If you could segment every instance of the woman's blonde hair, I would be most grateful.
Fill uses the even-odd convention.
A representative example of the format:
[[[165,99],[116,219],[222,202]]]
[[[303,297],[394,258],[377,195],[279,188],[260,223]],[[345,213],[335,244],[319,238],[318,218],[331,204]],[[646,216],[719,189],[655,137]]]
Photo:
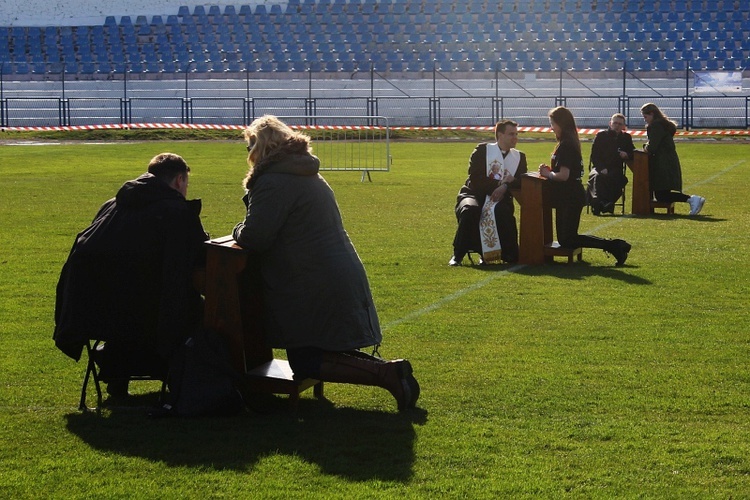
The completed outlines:
[[[257,165],[265,158],[272,155],[291,139],[303,140],[309,145],[310,139],[308,136],[292,129],[276,117],[272,115],[265,115],[253,121],[244,131],[243,135],[251,149],[248,156],[248,163],[252,166]]]
[[[247,188],[251,181],[255,170],[262,167],[264,160],[282,152],[293,143],[299,148],[299,143],[305,143],[307,153],[313,153],[310,144],[310,137],[291,128],[275,116],[271,115],[265,115],[253,121],[242,133],[249,148],[247,161],[250,169],[243,183]]]

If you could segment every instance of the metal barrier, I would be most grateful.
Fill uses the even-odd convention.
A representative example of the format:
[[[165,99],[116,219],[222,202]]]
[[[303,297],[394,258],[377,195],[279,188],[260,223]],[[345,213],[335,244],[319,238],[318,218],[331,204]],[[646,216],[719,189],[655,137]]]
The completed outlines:
[[[580,127],[605,127],[613,112],[623,112],[630,128],[644,128],[639,109],[646,102],[654,102],[683,129],[703,128],[750,129],[750,96],[657,95],[605,96],[451,96],[431,97],[427,96],[343,97],[330,98],[292,97],[158,97],[159,92],[147,91],[148,96],[119,97],[115,92],[92,92],[92,96],[56,97],[32,97],[6,96],[0,99],[0,128],[88,126],[141,123],[169,123],[236,126],[248,124],[263,114],[306,117],[308,125],[329,123],[329,119],[348,115],[355,121],[366,115],[371,120],[387,115],[389,126],[424,127],[457,127],[490,126],[500,119],[511,118],[526,126],[548,126],[547,111],[553,107],[563,104],[571,109]]]
[[[370,172],[388,172],[392,161],[390,150],[390,129],[387,118],[380,116],[327,116],[323,119],[306,115],[299,116],[278,116],[281,120],[296,129],[309,133],[313,138],[314,153],[321,161],[321,171],[362,171],[361,181],[367,180],[372,181]]]

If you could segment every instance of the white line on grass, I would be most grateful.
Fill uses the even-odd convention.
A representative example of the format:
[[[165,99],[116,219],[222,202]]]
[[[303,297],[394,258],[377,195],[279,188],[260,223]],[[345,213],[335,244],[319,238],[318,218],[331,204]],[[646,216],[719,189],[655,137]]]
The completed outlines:
[[[510,273],[525,267],[527,265],[515,265],[501,272],[494,273],[489,277],[444,297],[433,303],[423,308],[408,314],[407,315],[383,325],[383,330],[394,328],[405,322],[416,319],[441,307],[446,304],[458,299],[471,292],[480,289],[495,280],[505,276]],[[746,163],[748,160],[743,160],[722,170],[711,176],[691,185],[688,189],[692,189],[698,186],[706,184],[720,177]],[[585,234],[594,234],[599,231],[608,227],[619,223],[626,218],[632,218],[633,214],[629,214],[622,217],[619,217],[600,224]]]

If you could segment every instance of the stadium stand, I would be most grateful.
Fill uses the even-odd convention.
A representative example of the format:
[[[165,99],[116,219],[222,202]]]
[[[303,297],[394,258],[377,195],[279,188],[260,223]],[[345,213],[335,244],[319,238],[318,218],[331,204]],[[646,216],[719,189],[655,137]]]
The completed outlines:
[[[627,69],[641,71],[744,70],[750,57],[750,0],[635,0],[625,3],[615,0],[472,0],[458,3],[446,0],[291,0],[286,3],[233,6],[182,6],[172,15],[151,17],[135,13],[118,19],[108,15],[102,25],[65,27],[0,27],[0,59],[4,73],[22,75],[51,73],[64,62],[66,72],[89,78],[118,71],[162,75],[181,71],[220,73],[261,72],[278,73],[310,71],[341,72],[373,68],[379,72],[424,72],[435,68],[442,72],[484,72],[498,68],[504,71],[544,72],[562,69],[591,72]]]

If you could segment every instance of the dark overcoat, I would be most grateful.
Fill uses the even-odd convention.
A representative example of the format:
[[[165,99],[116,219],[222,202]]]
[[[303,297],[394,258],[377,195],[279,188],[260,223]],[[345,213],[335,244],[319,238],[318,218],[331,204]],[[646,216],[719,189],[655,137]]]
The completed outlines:
[[[235,227],[233,235],[238,244],[256,254],[262,277],[264,320],[267,342],[273,348],[315,347],[330,351],[342,351],[376,345],[383,339],[364,267],[344,228],[338,206],[331,188],[319,173],[319,159],[306,152],[306,144],[291,144],[254,167],[258,172],[245,198],[247,209],[245,220]]]
[[[680,161],[677,154],[673,137],[676,131],[674,125],[664,120],[656,120],[647,126],[647,134],[648,138],[647,149],[649,155],[650,191],[682,191],[682,178]]]
[[[200,317],[201,297],[192,285],[193,269],[201,264],[203,242],[208,238],[200,221],[201,200],[187,200],[177,191],[149,173],[125,183],[114,198],[103,204],[90,227],[78,234],[60,276],[57,288],[54,340],[57,347],[70,357],[79,360],[85,342],[90,338],[114,342],[126,348],[153,350],[165,361],[169,359],[180,340],[190,333]]]

